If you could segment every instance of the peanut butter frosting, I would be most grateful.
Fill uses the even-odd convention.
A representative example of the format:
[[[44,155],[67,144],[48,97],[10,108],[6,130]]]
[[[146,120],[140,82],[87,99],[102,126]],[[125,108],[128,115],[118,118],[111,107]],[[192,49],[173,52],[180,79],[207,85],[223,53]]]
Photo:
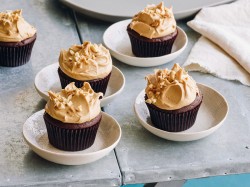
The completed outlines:
[[[148,103],[153,104],[159,108],[167,110],[175,110],[191,104],[195,100],[196,96],[200,93],[195,81],[190,77],[186,71],[179,66],[179,64],[175,64],[171,70],[166,69],[160,70],[156,70],[155,73],[150,75],[146,77],[147,82],[147,86],[145,90],[146,94],[148,98],[146,101]]]
[[[28,23],[26,22],[22,16],[22,10],[14,10],[16,11],[12,11],[0,12],[0,42],[19,42],[29,38],[35,35],[36,31],[36,29]]]
[[[112,60],[108,49],[107,49],[101,44],[93,44],[90,42],[86,41],[81,45],[75,45],[71,46],[68,50],[62,50],[60,54],[59,61],[60,69],[67,75],[77,80],[83,80],[81,81],[97,79],[106,77],[111,71],[112,69]]]
[[[161,37],[166,36],[176,31],[176,22],[173,13],[172,8],[173,7],[169,8],[164,7],[164,3],[162,1],[160,4],[156,5],[149,5],[143,10],[134,16],[131,23],[130,24],[130,28],[135,31],[142,36],[152,39],[153,38],[157,38]]]
[[[89,83],[85,82],[82,88],[77,88],[73,81],[63,89],[59,93],[55,93],[49,90],[49,100],[45,106],[45,110],[52,118],[56,119],[65,123],[83,123],[91,120],[95,118],[101,111],[100,106],[100,102],[99,98],[104,95],[101,93],[95,93],[91,87]]]

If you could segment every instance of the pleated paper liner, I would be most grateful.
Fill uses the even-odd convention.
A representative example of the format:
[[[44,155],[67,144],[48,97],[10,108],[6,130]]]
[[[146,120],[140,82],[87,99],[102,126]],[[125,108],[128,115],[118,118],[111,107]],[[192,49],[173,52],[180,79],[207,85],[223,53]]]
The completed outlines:
[[[100,114],[95,118],[89,122],[85,122],[85,123],[87,127],[84,127],[84,123],[79,125],[75,124],[69,124],[63,123],[53,118],[48,114],[45,112],[44,116],[44,120],[46,125],[48,136],[48,137],[50,144],[57,148],[61,150],[70,151],[80,151],[88,148],[94,144],[92,143],[94,143],[101,119],[101,114]]]
[[[199,109],[202,102],[201,98],[200,102],[189,110],[183,111],[176,109],[178,110],[171,110],[169,111],[161,109],[152,104],[146,103],[147,106],[149,111],[151,120],[154,126],[162,130],[164,130],[170,132],[178,132],[186,130],[190,128],[194,125],[198,112]]]
[[[98,79],[86,81],[80,81],[72,78],[67,75],[59,68],[58,67],[58,72],[61,84],[62,89],[64,89],[69,83],[74,82],[75,82],[76,87],[80,88],[82,87],[84,82],[88,82],[91,86],[94,91],[97,92],[101,92],[105,95],[108,84],[111,74],[111,72],[105,77],[101,79]]]
[[[8,42],[0,42],[0,66],[13,67],[15,67],[23,65],[27,63],[30,59],[33,47],[34,44],[36,39],[36,35],[33,36],[33,37],[20,42]]]
[[[177,29],[176,32],[170,35],[165,37],[149,39],[142,36],[141,36],[134,31],[129,28],[127,29],[128,33],[131,43],[132,51],[135,56],[140,57],[156,57],[166,55],[171,53],[172,47],[176,38],[178,34],[178,33]]]

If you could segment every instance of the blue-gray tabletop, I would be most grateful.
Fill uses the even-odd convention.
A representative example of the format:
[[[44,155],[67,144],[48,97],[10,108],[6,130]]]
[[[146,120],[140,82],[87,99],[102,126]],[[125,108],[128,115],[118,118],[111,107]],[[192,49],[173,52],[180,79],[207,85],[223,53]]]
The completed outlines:
[[[56,1],[46,0],[33,1],[21,0],[17,1],[11,0],[1,0],[0,11],[22,8],[25,19],[38,29],[38,36],[32,54],[30,62],[20,67],[10,68],[0,67],[0,131],[1,135],[0,142],[0,186],[118,186],[122,184],[143,183],[177,180],[229,174],[250,172],[250,119],[249,115],[250,109],[250,88],[236,82],[223,80],[208,74],[189,72],[197,82],[205,84],[214,88],[224,95],[229,105],[229,114],[222,127],[212,135],[204,139],[191,142],[174,142],[165,140],[155,136],[142,127],[136,117],[133,110],[133,104],[138,93],[145,88],[145,75],[152,73],[155,68],[170,68],[176,63],[183,64],[199,35],[186,26],[187,20],[178,21],[178,25],[184,29],[187,34],[189,41],[187,48],[182,55],[172,62],[158,67],[144,68],[133,67],[125,64],[113,58],[113,64],[119,68],[124,74],[126,79],[126,85],[121,95],[113,102],[105,107],[105,111],[117,119],[122,128],[122,137],[120,142],[113,152],[100,160],[91,164],[76,166],[65,166],[52,163],[41,158],[29,149],[22,136],[22,125],[30,115],[44,108],[45,103],[37,93],[34,87],[34,77],[42,68],[57,61],[60,50],[68,48],[73,44],[78,44],[85,40],[89,40],[96,43],[102,43],[102,34],[111,23],[95,20],[74,12]]]

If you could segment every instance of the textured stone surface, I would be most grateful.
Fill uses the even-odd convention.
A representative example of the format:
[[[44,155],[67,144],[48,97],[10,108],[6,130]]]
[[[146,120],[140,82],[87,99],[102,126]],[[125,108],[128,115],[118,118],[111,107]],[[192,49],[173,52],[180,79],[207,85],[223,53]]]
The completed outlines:
[[[250,88],[235,82],[222,80],[207,74],[197,73],[190,73],[197,82],[203,83],[216,89],[226,97],[230,108],[228,116],[223,126],[215,133],[204,139],[192,142],[181,143],[168,141],[155,136],[141,126],[135,116],[133,109],[134,100],[140,91],[145,88],[146,83],[144,77],[156,68],[171,68],[176,61],[182,65],[187,57],[192,47],[200,36],[185,25],[187,19],[177,23],[187,32],[189,40],[187,48],[182,55],[172,62],[158,67],[146,68],[138,68],[127,65],[114,59],[114,65],[124,72],[126,79],[126,86],[120,100],[118,99],[105,108],[108,113],[115,117],[122,126],[122,138],[116,150],[124,183],[135,183],[177,180],[235,173],[243,173],[250,172],[250,140],[249,136],[250,130],[250,119],[249,115],[250,109]],[[80,166],[63,166],[49,162],[41,158],[29,149],[22,136],[22,125],[29,116],[44,107],[45,103],[36,92],[33,83],[36,73],[44,67],[57,61],[60,48],[68,48],[71,44],[80,43],[74,22],[68,10],[56,1],[46,0],[27,1],[2,0],[0,10],[22,8],[26,19],[38,29],[38,38],[35,44],[30,62],[23,66],[15,68],[8,68],[0,67],[0,131],[1,135],[0,142],[0,186],[82,186],[118,186],[121,182],[119,170],[114,153],[92,164]],[[102,42],[102,34],[111,23],[96,20],[77,14],[77,18],[82,39],[98,43]]]
[[[123,135],[121,141],[116,149],[123,179],[124,184],[163,181],[167,181],[202,177],[220,175],[225,175],[235,173],[243,173],[250,172],[250,140],[249,136],[250,130],[250,116],[248,115],[250,111],[250,88],[242,85],[236,82],[223,80],[208,74],[193,72],[189,72],[197,82],[205,84],[214,88],[224,95],[229,105],[229,114],[222,127],[212,135],[204,139],[191,142],[174,142],[165,140],[155,136],[142,127],[134,114],[133,105],[136,97],[141,90],[145,88],[146,82],[144,79],[145,75],[152,73],[155,68],[171,68],[175,62],[182,65],[190,52],[192,47],[200,36],[185,25],[188,20],[182,20],[177,24],[184,29],[188,36],[189,40],[188,46],[182,55],[172,62],[158,67],[144,68],[133,67],[125,64],[114,59],[114,65],[121,69],[125,75],[126,81],[126,85],[120,100],[118,99],[105,108],[106,112],[114,116],[122,126]],[[95,42],[102,42],[102,35],[105,30],[110,24],[91,19],[81,15],[77,15],[78,23],[82,37]]]
[[[73,44],[80,43],[74,20],[69,10],[56,1],[46,0],[27,1],[25,0],[16,1],[12,0],[1,0],[0,11],[15,9],[19,8],[23,9],[23,14],[27,21],[38,29],[37,37],[30,62],[23,66],[12,68],[0,67],[0,135],[0,186],[88,186],[119,186],[121,182],[120,172],[114,152],[112,152],[107,156],[100,160],[92,164],[77,166],[65,166],[52,163],[41,158],[29,149],[22,136],[22,126],[26,119],[35,112],[44,108],[45,104],[34,88],[34,80],[36,73],[44,67],[57,61],[59,54],[60,48],[67,48]]]

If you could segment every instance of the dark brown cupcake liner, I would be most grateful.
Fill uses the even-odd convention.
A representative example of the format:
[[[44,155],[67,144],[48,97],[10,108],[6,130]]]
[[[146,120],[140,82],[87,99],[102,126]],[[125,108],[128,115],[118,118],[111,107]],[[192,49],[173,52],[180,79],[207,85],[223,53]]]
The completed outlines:
[[[155,127],[159,128],[159,129],[171,132],[178,132],[186,130],[190,128],[194,125],[197,115],[199,109],[202,102],[202,100],[201,99],[197,106],[193,107],[191,110],[183,111],[174,110],[168,111],[161,109],[152,104],[146,103],[147,106],[149,110],[151,121]]]
[[[45,112],[44,116],[44,120],[46,125],[48,136],[48,137],[50,144],[57,148],[61,150],[70,151],[80,151],[88,148],[94,144],[92,143],[94,143],[101,119],[101,116],[98,116],[97,122],[91,126],[83,128],[76,128],[77,124],[63,124],[59,121],[55,119],[50,116]],[[66,126],[67,128],[64,127]]]
[[[28,42],[23,42],[12,43],[14,42],[8,43],[0,42],[0,66],[13,67],[20,66],[26,64],[30,59],[33,47],[34,44],[36,39],[36,35]]]
[[[140,57],[156,57],[166,55],[171,53],[172,47],[175,40],[178,34],[178,32],[177,32],[170,36],[172,37],[163,37],[159,39],[146,39],[145,37],[141,36],[139,36],[134,33],[136,31],[131,31],[131,28],[128,32],[129,37],[131,42],[132,51],[135,56]]]
[[[58,70],[58,72],[61,84],[62,89],[64,89],[69,83],[74,82],[75,82],[76,87],[80,88],[82,87],[84,82],[88,82],[91,86],[94,91],[97,92],[101,92],[105,95],[108,84],[111,74],[111,72],[105,77],[101,79],[97,79],[86,81],[80,81],[72,78],[65,74],[59,67]]]

